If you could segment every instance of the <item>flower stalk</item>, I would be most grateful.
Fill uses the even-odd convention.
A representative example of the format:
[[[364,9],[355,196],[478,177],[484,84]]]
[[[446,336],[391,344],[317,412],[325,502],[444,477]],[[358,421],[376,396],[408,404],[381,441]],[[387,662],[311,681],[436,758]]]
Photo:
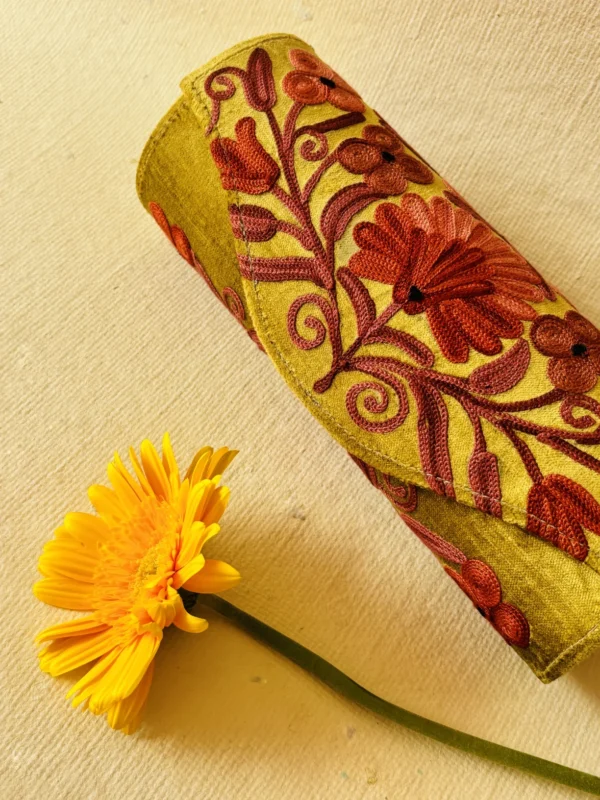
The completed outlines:
[[[202,604],[212,609],[258,641],[270,647],[315,677],[345,698],[358,704],[370,711],[399,725],[459,750],[473,754],[504,766],[514,768],[562,785],[582,790],[596,796],[600,796],[600,777],[561,765],[545,759],[491,742],[433,721],[395,705],[367,690],[324,659],[293,640],[214,594],[202,597]]]

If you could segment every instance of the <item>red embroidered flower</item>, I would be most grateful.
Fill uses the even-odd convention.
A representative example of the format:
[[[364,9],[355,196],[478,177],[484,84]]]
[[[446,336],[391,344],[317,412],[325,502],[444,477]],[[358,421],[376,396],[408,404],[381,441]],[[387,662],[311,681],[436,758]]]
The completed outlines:
[[[527,506],[527,529],[532,533],[549,542],[578,560],[584,561],[588,555],[589,547],[584,528],[600,536],[600,505],[590,493],[579,484],[563,475],[549,474],[541,482],[533,485],[529,492]]]
[[[161,206],[151,201],[148,205],[148,209],[159,226],[169,240],[175,247],[180,255],[192,266],[195,268],[195,258],[191,246],[187,237],[183,230],[175,225],[171,226]]]
[[[337,108],[350,112],[364,112],[365,105],[355,90],[351,87],[336,73],[315,55],[300,49],[292,49],[289,53],[289,57],[292,64],[296,69],[285,76],[283,80],[283,88],[287,95],[295,101],[304,105],[318,105],[328,101]]]
[[[408,315],[425,313],[432,332],[445,356],[453,362],[467,362],[470,347],[488,356],[502,351],[501,338],[517,338],[523,334],[522,320],[534,320],[538,313],[528,303],[542,301],[546,295],[542,280],[524,259],[501,238],[463,209],[457,208],[441,197],[434,197],[428,205],[419,195],[411,193],[403,196],[401,205],[386,203],[379,205],[375,213],[375,222],[361,222],[354,229],[354,239],[360,250],[351,257],[348,266],[357,276],[393,285],[393,298]]]
[[[370,125],[363,128],[362,139],[349,139],[339,147],[339,162],[351,173],[365,175],[365,182],[374,192],[391,195],[400,194],[406,189],[408,180],[420,184],[428,184],[433,182],[434,176],[429,168],[407,153],[401,139],[393,130],[382,126]]]
[[[469,597],[480,612],[510,645],[527,648],[530,640],[530,629],[526,617],[516,606],[502,602],[502,591],[500,583],[493,569],[482,561],[475,559],[470,559],[461,564],[460,573],[449,567],[444,568],[447,573]]]
[[[266,151],[256,136],[256,122],[250,117],[245,117],[236,122],[235,131],[237,140],[228,138],[216,139],[212,141],[211,146],[212,155],[220,171],[222,185],[226,189],[232,189],[255,195],[267,192],[273,187],[280,173],[279,166],[275,161]]]
[[[587,392],[595,386],[600,372],[600,331],[576,311],[568,311],[563,319],[552,315],[544,315],[535,320],[530,333],[531,339],[538,352],[551,357],[548,363],[548,375],[555,387],[572,392]]]

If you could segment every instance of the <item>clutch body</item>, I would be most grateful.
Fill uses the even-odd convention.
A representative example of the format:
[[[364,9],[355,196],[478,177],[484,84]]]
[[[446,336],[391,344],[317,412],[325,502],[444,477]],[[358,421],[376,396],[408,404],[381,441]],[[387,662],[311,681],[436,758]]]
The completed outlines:
[[[353,458],[369,480],[386,495],[411,530],[436,554],[448,575],[543,682],[552,681],[595,648],[600,638],[600,426],[600,333],[435,171],[342,77],[317,56],[309,45],[290,35],[270,35],[234,47],[182,81],[183,94],[159,124],[144,150],[138,173],[138,196],[180,254],[205,280],[310,411]]]

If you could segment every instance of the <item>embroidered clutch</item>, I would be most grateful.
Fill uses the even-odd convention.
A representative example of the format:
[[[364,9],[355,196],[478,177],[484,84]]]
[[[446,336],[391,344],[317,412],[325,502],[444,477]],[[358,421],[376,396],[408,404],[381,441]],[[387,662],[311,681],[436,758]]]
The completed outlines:
[[[183,94],[159,124],[145,148],[138,171],[138,196],[180,254],[204,279],[260,349],[265,351],[296,395],[348,452],[370,482],[384,493],[408,527],[439,559],[446,573],[543,682],[552,681],[590,653],[600,640],[600,506],[596,499],[600,492],[600,333],[490,225],[334,71],[306,43],[289,35],[273,35],[237,45],[182,81]]]

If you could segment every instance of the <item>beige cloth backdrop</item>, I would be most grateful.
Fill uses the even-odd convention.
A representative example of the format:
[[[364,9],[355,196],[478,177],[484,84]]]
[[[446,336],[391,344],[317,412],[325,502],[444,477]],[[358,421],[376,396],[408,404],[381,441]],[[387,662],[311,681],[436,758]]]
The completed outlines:
[[[227,46],[269,30],[293,32],[312,43],[401,133],[584,312],[600,323],[598,86],[600,14],[595,0],[350,0],[329,3],[322,0],[128,0],[116,4],[88,0],[4,0],[0,33],[2,220],[0,288],[2,633],[0,787],[4,798],[234,798],[401,799],[569,798],[581,795],[444,748],[354,708],[297,669],[217,618],[201,637],[170,631],[161,649],[144,727],[134,738],[112,732],[103,721],[71,710],[64,695],[72,679],[53,680],[37,671],[33,634],[43,626],[71,615],[40,605],[31,595],[39,550],[67,510],[87,509],[86,486],[102,479],[113,450],[169,431],[182,461],[205,441],[242,450],[228,478],[234,497],[212,552],[237,564],[245,579],[229,598],[293,635],[375,691],[427,717],[600,775],[600,653],[551,686],[542,686],[477,613],[340,449],[316,423],[144,213],[135,196],[136,160],[151,129],[177,95],[179,79]]]

